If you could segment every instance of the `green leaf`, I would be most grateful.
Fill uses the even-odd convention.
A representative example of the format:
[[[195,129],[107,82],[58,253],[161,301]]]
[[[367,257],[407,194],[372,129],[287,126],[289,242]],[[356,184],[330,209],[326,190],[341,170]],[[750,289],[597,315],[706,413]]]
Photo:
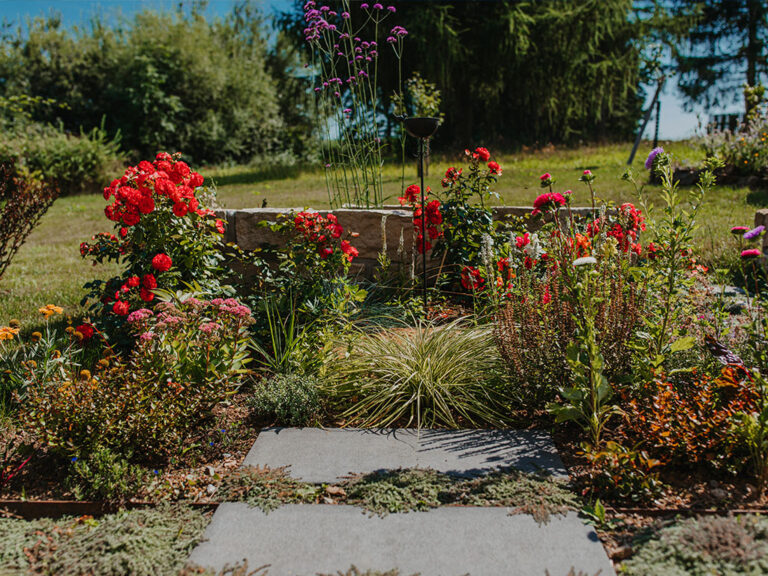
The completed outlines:
[[[670,352],[674,353],[688,350],[694,347],[696,343],[696,338],[692,336],[686,336],[678,339],[671,343],[670,348]]]

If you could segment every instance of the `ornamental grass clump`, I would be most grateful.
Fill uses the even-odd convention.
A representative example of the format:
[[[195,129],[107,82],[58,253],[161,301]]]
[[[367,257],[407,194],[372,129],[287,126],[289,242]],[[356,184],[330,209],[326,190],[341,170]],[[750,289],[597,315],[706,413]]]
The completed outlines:
[[[337,361],[334,391],[337,399],[348,407],[343,414],[347,424],[368,427],[402,426],[459,428],[463,426],[502,425],[503,419],[499,411],[499,396],[494,386],[494,379],[499,371],[499,358],[494,345],[491,326],[473,326],[463,317],[444,325],[438,325],[419,320],[412,326],[372,333],[361,333],[350,346],[346,355]]]

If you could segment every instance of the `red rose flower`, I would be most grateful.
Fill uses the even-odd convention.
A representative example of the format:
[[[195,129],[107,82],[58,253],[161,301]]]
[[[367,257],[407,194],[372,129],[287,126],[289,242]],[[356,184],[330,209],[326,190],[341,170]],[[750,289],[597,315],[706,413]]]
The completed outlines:
[[[141,288],[140,291],[140,297],[143,301],[147,302],[151,302],[154,298],[155,296],[152,291],[145,289],[147,288]]]
[[[497,162],[493,161],[489,162],[488,163],[488,167],[491,174],[496,175],[500,175],[502,174],[502,170],[500,166]]]
[[[128,229],[124,227],[121,227],[119,233],[122,238],[124,238],[126,237],[128,233]]]
[[[147,274],[143,276],[142,282],[142,286],[147,289],[150,290],[157,288],[157,282],[155,276],[152,274]]]
[[[76,327],[75,331],[80,333],[83,337],[83,341],[88,341],[93,337],[94,333],[94,327],[90,324],[86,323],[80,325]]]
[[[172,264],[172,259],[164,253],[159,253],[153,257],[152,262],[152,267],[159,272],[163,272],[167,271],[171,268]]]
[[[354,258],[358,256],[359,254],[358,250],[351,245],[349,241],[343,240],[341,242],[341,251],[346,255],[347,259],[351,262]]]
[[[323,247],[325,248],[320,248],[318,252],[320,256],[323,260],[328,258],[333,252],[333,249],[329,247]]]
[[[482,147],[477,147],[472,157],[479,159],[480,161],[487,162],[490,158],[490,152],[486,148]]]
[[[187,214],[188,210],[187,205],[182,202],[174,203],[173,209],[173,213],[178,217],[183,217]]]
[[[204,182],[203,176],[198,173],[193,172],[190,177],[188,184],[192,189],[202,186]]]
[[[225,230],[225,226],[221,219],[217,219],[215,225],[216,229],[220,234],[224,234]]]
[[[124,223],[128,226],[132,226],[138,224],[140,220],[140,216],[138,212],[128,211],[122,217]]]
[[[112,309],[114,313],[120,316],[124,316],[128,314],[130,309],[129,302],[121,301],[117,300],[113,305]]]

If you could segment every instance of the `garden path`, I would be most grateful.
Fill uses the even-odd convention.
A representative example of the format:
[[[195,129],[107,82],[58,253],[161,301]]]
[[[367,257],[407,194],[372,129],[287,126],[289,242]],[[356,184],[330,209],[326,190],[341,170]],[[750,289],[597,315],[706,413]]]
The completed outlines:
[[[247,559],[250,569],[268,564],[269,576],[313,576],[318,573],[337,574],[353,565],[362,571],[399,569],[402,576],[419,573],[423,576],[518,576],[579,574],[609,576],[615,572],[594,530],[583,522],[574,511],[564,516],[553,515],[547,523],[538,524],[529,514],[510,514],[504,507],[442,507],[428,511],[374,516],[354,506],[319,504],[289,504],[269,513],[242,503],[224,503],[218,508],[205,534],[206,539],[191,553],[190,562],[215,570]],[[311,483],[334,483],[348,474],[418,467],[468,477],[483,475],[495,469],[513,466],[524,471],[544,470],[559,478],[568,476],[549,436],[539,431],[491,430],[434,431],[272,428],[261,432],[243,465],[277,467],[288,466],[290,475]]]

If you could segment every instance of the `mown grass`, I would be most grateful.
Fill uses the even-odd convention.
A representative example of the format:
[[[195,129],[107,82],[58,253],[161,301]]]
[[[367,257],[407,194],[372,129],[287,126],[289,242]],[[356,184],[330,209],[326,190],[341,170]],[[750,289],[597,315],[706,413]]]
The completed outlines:
[[[0,326],[15,317],[27,324],[36,322],[36,309],[47,303],[59,304],[72,314],[81,315],[86,312],[78,305],[84,293],[83,284],[94,277],[109,277],[116,268],[104,266],[95,268],[79,257],[78,244],[97,232],[111,230],[103,214],[104,201],[100,194],[59,198],[25,244],[0,282]],[[597,175],[596,188],[600,197],[613,202],[636,201],[635,189],[621,179],[632,144],[627,143],[566,149],[550,149],[541,151],[497,154],[497,159],[505,170],[498,186],[499,204],[530,205],[539,191],[539,175],[549,171],[557,180],[557,190],[573,189],[575,204],[588,204],[588,194],[578,179],[584,169],[589,168]],[[266,200],[268,206],[281,206],[323,208],[329,205],[323,174],[319,169],[303,166],[283,167],[259,164],[257,165],[199,169],[217,185],[220,203],[226,208],[258,207]],[[703,261],[713,263],[732,250],[728,230],[732,225],[753,223],[755,209],[768,205],[768,195],[754,192],[747,188],[717,187],[704,204],[697,237]],[[449,156],[436,149],[427,183],[438,189],[440,177],[447,166],[461,163],[461,150]],[[662,144],[682,164],[697,163],[703,156],[699,148],[687,141]],[[395,202],[400,190],[401,165],[387,164],[384,173],[384,190],[389,202]],[[647,142],[640,150],[633,166],[640,180],[647,180],[647,174],[642,166],[648,146]],[[406,185],[416,181],[415,161],[405,166]],[[657,196],[658,188],[650,185],[646,189],[651,199]]]

